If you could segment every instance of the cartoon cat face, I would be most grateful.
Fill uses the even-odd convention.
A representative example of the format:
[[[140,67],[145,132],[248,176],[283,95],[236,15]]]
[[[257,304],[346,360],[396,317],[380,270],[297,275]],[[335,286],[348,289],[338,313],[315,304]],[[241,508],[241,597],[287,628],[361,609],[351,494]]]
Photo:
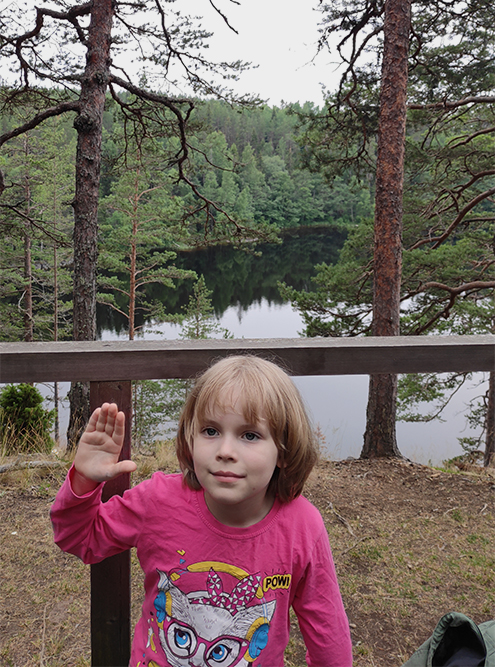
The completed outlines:
[[[159,571],[160,579],[158,587],[159,593],[155,601],[159,626],[160,643],[170,665],[177,667],[193,666],[200,667],[245,667],[253,661],[267,644],[269,624],[275,609],[276,601],[245,606],[246,600],[251,601],[255,594],[245,596],[245,592],[249,585],[242,581],[229,596],[222,591],[218,592],[219,576],[211,570],[208,580],[209,591],[185,594],[171,582],[166,573]],[[236,590],[240,587],[244,592],[242,601],[236,600]],[[216,591],[216,596],[208,593],[213,587]]]

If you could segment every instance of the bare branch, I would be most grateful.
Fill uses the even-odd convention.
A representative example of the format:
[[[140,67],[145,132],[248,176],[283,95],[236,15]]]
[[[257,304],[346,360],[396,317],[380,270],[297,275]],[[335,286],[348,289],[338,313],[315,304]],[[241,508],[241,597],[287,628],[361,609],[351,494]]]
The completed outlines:
[[[457,101],[451,101],[445,100],[428,104],[416,104],[416,103],[408,105],[408,109],[416,109],[420,110],[433,109],[453,109],[472,104],[491,104],[495,103],[495,96],[471,96]]]
[[[44,468],[67,467],[66,463],[62,461],[39,460],[37,461],[20,461],[18,457],[16,460],[10,463],[7,463],[0,465],[0,473],[8,472],[8,471],[25,469]]]
[[[495,127],[489,127],[474,133],[466,137],[462,140],[453,139],[448,143],[449,147],[453,149],[458,148],[461,146],[466,145],[478,137],[481,136],[494,133],[495,131]]]
[[[248,228],[237,221],[231,216],[216,202],[206,197],[199,191],[197,185],[187,176],[184,165],[189,155],[189,144],[186,137],[186,125],[195,106],[194,102],[187,98],[177,99],[168,97],[142,89],[112,74],[110,80],[110,86],[117,85],[140,98],[159,104],[169,109],[176,117],[178,126],[181,149],[177,154],[175,162],[179,175],[178,179],[187,184],[202,204],[188,214],[188,219],[204,211],[205,215],[204,229],[206,239],[209,230],[215,223],[213,212],[215,211],[225,216],[226,220],[235,227],[234,236],[243,234]],[[131,114],[135,112],[129,105],[125,105],[113,91],[114,99]],[[186,104],[188,108],[185,115],[178,106]]]
[[[479,203],[495,194],[495,186],[486,191],[481,193],[462,208],[454,220],[447,229],[442,232],[439,236],[430,237],[421,239],[408,249],[412,250],[426,244],[433,243],[432,248],[435,249],[452,234],[455,229],[462,223],[469,212]]]
[[[213,8],[222,18],[226,24],[231,30],[237,34],[239,34],[237,30],[231,26],[231,25],[228,20],[228,19],[218,7],[214,4],[212,0],[209,0],[210,4]],[[233,2],[238,5],[240,5],[240,3],[235,1],[236,0],[230,0]]]
[[[414,335],[419,335],[429,330],[439,320],[448,318],[457,298],[463,294],[468,294],[482,290],[495,288],[495,281],[473,281],[454,287],[435,281],[431,281],[422,284],[415,290],[409,292],[402,300],[405,300],[417,295],[428,291],[434,289],[440,290],[448,294],[448,300],[443,308],[439,310],[425,323],[414,330]]]
[[[11,211],[40,231],[54,242],[61,247],[69,247],[72,245],[65,240],[64,236],[54,233],[44,226],[48,223],[33,218],[27,215],[21,210],[14,205],[4,204],[0,204],[0,209],[10,210]]]
[[[14,39],[4,38],[6,42],[12,44],[15,48],[16,55],[21,67],[25,87],[29,87],[29,80],[28,73],[32,68],[25,59],[22,52],[25,42],[39,35],[44,25],[44,18],[47,16],[60,20],[68,21],[76,30],[79,40],[86,45],[85,35],[77,20],[78,16],[88,15],[91,12],[92,2],[88,2],[81,5],[72,7],[68,12],[59,12],[46,8],[36,8],[35,28]]]
[[[46,109],[32,117],[29,121],[0,136],[0,147],[9,140],[26,132],[35,128],[48,118],[61,115],[62,114],[69,111],[79,112],[80,105],[78,101],[70,101],[61,103],[53,107]]]
[[[113,310],[124,316],[125,318],[129,319],[129,315],[126,312],[119,308],[113,303],[109,301],[105,301],[105,300],[98,297],[96,302],[109,307]],[[111,288],[114,289],[116,288]]]
[[[465,292],[479,291],[485,289],[491,289],[495,287],[495,281],[473,281],[454,287],[435,281],[431,281],[421,285],[421,286],[414,294],[424,292],[430,289],[438,289],[449,293],[450,295],[457,296]]]
[[[45,15],[58,20],[67,21],[75,28],[79,39],[82,44],[86,44],[86,40],[84,32],[77,20],[77,17],[90,15],[92,5],[92,1],[71,7],[67,12],[57,12],[48,8],[37,9],[38,12],[41,12]]]

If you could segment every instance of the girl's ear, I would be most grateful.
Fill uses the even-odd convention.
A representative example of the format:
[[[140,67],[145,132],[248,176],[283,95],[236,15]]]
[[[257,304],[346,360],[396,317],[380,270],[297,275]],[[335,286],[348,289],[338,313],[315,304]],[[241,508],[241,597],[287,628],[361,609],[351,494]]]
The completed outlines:
[[[286,467],[286,463],[284,459],[284,450],[280,449],[279,448],[278,455],[276,465],[276,466],[280,468],[284,468]]]

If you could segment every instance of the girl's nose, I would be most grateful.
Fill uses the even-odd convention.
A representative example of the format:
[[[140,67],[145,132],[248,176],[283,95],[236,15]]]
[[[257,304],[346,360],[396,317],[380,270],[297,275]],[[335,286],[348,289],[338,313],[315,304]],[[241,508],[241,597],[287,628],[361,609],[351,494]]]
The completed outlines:
[[[225,434],[221,439],[217,453],[217,457],[222,459],[231,460],[236,459],[236,451],[234,442],[232,436]]]

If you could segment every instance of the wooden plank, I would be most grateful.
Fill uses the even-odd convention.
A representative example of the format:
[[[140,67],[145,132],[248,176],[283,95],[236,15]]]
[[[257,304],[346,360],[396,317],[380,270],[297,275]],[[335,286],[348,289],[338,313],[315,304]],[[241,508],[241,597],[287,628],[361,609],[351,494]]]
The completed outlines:
[[[443,336],[343,338],[254,339],[178,341],[142,341],[23,343],[0,343],[0,382],[83,381],[98,381],[192,377],[207,366],[215,359],[230,354],[251,352],[279,362],[293,375],[320,375],[468,371],[489,371],[495,369],[495,335],[475,335],[471,336]]]
[[[130,552],[126,551],[91,566],[91,650],[93,667],[119,667],[129,664],[131,635]],[[131,382],[92,382],[90,386],[90,402],[92,411],[104,402],[115,402],[126,415],[126,430],[121,459],[131,458]],[[104,502],[114,495],[122,495],[130,486],[130,474],[125,474],[105,484],[103,495]]]

